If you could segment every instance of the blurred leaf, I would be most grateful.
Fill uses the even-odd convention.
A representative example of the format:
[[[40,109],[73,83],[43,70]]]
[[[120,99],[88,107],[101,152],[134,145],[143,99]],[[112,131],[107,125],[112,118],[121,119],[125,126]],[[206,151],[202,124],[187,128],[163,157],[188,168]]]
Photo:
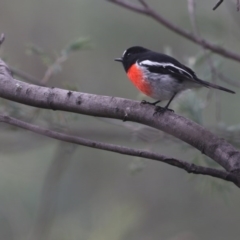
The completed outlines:
[[[207,194],[206,193],[213,195],[217,198],[219,198],[219,193],[221,197],[221,200],[228,200],[229,194],[233,189],[233,185],[227,182],[220,179],[209,177],[201,177],[198,181],[199,188],[203,194]]]
[[[164,49],[163,50],[164,54],[170,55],[170,56],[174,57],[173,51],[171,46],[164,46]]]
[[[123,240],[126,238],[126,234],[132,229],[136,226],[141,219],[140,217],[142,213],[142,211],[136,203],[132,204],[129,203],[125,204],[121,204],[116,202],[113,206],[108,207],[107,211],[103,214],[101,216],[95,227],[89,234],[88,240]]]
[[[51,68],[52,74],[56,74],[62,71],[62,67],[61,64],[56,63],[52,65]]]
[[[200,164],[199,155],[200,154],[196,154],[193,158],[191,162],[194,164],[199,165]]]
[[[142,158],[134,158],[136,159],[132,160],[131,164],[129,166],[130,173],[133,175],[138,173],[142,171],[146,166],[147,162],[147,160]]]
[[[200,51],[202,52],[198,53],[196,57],[192,57],[195,59],[193,60],[192,58],[192,65],[190,66],[197,67],[198,67],[203,64],[206,63],[207,59],[208,58],[213,55],[213,52],[209,51]]]
[[[50,56],[46,53],[45,53],[43,49],[35,44],[31,43],[27,45],[26,53],[29,57],[30,56],[34,55],[40,57],[41,60],[44,65],[48,66],[53,62]]]
[[[183,113],[188,117],[194,121],[202,125],[203,125],[203,116],[202,116],[204,104],[202,99],[198,98],[195,92],[191,90],[187,90],[189,91],[186,91],[178,97],[178,101],[173,102],[173,106],[177,109],[178,113],[179,111]]]
[[[29,43],[31,44],[27,44],[26,54],[29,55],[44,55],[44,53],[43,49],[36,45],[37,44]]]
[[[74,91],[78,91],[79,90],[78,87],[70,83],[66,82],[64,82],[63,85],[64,88],[68,90]]]
[[[219,164],[210,158],[205,155],[201,154],[201,161],[199,161],[203,164],[200,164],[206,167],[214,168],[219,169],[223,169]]]
[[[238,148],[240,148],[240,124],[236,124],[236,125],[229,126],[222,122],[223,123],[219,124],[215,130],[215,131],[219,136],[224,138],[226,140],[231,144]]]
[[[81,37],[72,42],[63,49],[61,53],[64,56],[68,56],[70,53],[85,49],[88,49],[90,46],[90,40],[87,38]]]
[[[233,185],[223,180],[212,177],[201,176],[197,176],[193,174],[189,174],[189,178],[191,181],[193,180],[197,182],[198,188],[204,194],[208,193],[209,194],[215,194],[216,198],[217,196],[218,198],[220,193],[222,198],[223,197],[224,197],[226,201],[228,194],[232,189]],[[199,152],[199,153],[195,155],[191,162],[197,165],[212,168],[218,169],[222,169],[222,167],[216,163],[216,162],[204,155]]]

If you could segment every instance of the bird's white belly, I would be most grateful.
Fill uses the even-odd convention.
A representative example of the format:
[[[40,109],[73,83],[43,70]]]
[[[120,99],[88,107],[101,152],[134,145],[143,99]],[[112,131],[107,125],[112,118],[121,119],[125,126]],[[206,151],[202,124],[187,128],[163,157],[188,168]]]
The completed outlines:
[[[184,81],[182,82],[176,79],[169,75],[163,74],[165,75],[155,74],[151,73],[151,79],[150,76],[147,76],[149,81],[151,85],[152,92],[152,96],[151,97],[157,100],[169,100],[174,94],[179,93],[184,90],[191,88],[197,87],[197,86],[194,82]]]

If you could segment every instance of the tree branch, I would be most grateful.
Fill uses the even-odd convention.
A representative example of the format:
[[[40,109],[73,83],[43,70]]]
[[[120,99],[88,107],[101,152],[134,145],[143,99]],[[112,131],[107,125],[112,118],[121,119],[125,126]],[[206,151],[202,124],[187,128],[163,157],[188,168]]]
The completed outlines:
[[[0,46],[1,46],[5,39],[5,35],[2,33],[0,36]]]
[[[125,99],[113,97],[90,94],[56,88],[50,88],[38,86],[19,81],[12,77],[6,64],[0,59],[0,97],[20,103],[40,108],[65,111],[94,116],[119,119],[126,119],[129,121],[140,123],[163,131],[176,137],[198,149],[205,154],[214,160],[229,172],[240,173],[240,152],[224,140],[216,136],[196,123],[183,117],[170,112],[155,116],[153,116],[154,111],[154,107],[141,105],[138,101],[133,101]]]
[[[215,6],[214,6],[212,10],[216,10],[223,2],[225,0],[219,0]]]
[[[196,21],[195,4],[196,6],[195,0],[188,0],[188,10],[189,14],[190,22],[192,26],[192,30],[193,30],[195,36],[199,37],[200,36],[198,28]]]
[[[148,16],[152,18],[167,28],[185,38],[201,46],[227,58],[240,62],[240,54],[231,51],[214,44],[204,39],[194,35],[177,26],[165,18],[147,5],[147,7],[143,6],[144,7],[141,7],[135,4],[133,4],[123,0],[105,0],[107,1],[115,4],[125,8]]]
[[[2,122],[18,127],[58,140],[76,144],[98,149],[104,150],[121,154],[126,155],[144,158],[159,161],[171,165],[184,170],[190,173],[205,175],[211,176],[232,182],[238,184],[237,176],[231,173],[221,170],[214,169],[206,167],[199,166],[174,158],[170,158],[163,155],[147,151],[134,149],[122,146],[94,141],[87,139],[58,132],[47,129],[31,124],[25,122],[8,116],[0,114],[0,122]]]

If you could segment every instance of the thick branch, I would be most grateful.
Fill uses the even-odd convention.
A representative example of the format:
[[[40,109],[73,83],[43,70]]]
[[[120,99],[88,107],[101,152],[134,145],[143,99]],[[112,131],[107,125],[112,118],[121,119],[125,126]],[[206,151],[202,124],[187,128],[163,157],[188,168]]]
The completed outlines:
[[[83,93],[73,91],[69,91],[57,88],[50,88],[38,86],[19,81],[13,78],[4,62],[0,60],[0,97],[31,106],[48,109],[65,111],[101,117],[120,119],[127,119],[128,121],[137,122],[163,131],[176,137],[198,149],[221,165],[229,172],[240,172],[240,152],[237,150],[223,139],[219,138],[201,126],[190,120],[170,112],[167,112],[161,115],[153,116],[154,111],[154,107],[148,106],[143,106],[138,102],[120,98]]]
[[[185,38],[201,46],[227,58],[240,62],[240,55],[236,53],[221,47],[212,43],[189,32],[177,26],[165,18],[147,5],[148,6],[142,6],[142,7],[135,4],[133,4],[123,0],[106,0],[108,1],[123,7],[130,10],[146,15],[152,18],[167,28]]]
[[[47,129],[31,124],[25,122],[5,115],[0,115],[0,122],[4,122],[8,124],[22,128],[48,137],[67,142],[85,146],[98,149],[105,150],[118,153],[125,155],[134,156],[163,162],[165,163],[187,171],[188,173],[192,173],[197,174],[206,175],[218,178],[225,180],[230,181],[236,184],[238,183],[237,177],[235,175],[225,171],[199,166],[174,158],[170,158],[163,155],[147,151],[134,149],[122,146],[94,141],[87,139],[58,132]]]

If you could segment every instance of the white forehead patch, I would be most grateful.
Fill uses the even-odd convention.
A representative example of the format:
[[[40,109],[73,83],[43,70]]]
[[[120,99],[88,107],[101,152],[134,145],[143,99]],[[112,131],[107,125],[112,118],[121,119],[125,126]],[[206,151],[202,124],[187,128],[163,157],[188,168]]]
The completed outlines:
[[[122,55],[123,58],[127,50],[125,50]]]

